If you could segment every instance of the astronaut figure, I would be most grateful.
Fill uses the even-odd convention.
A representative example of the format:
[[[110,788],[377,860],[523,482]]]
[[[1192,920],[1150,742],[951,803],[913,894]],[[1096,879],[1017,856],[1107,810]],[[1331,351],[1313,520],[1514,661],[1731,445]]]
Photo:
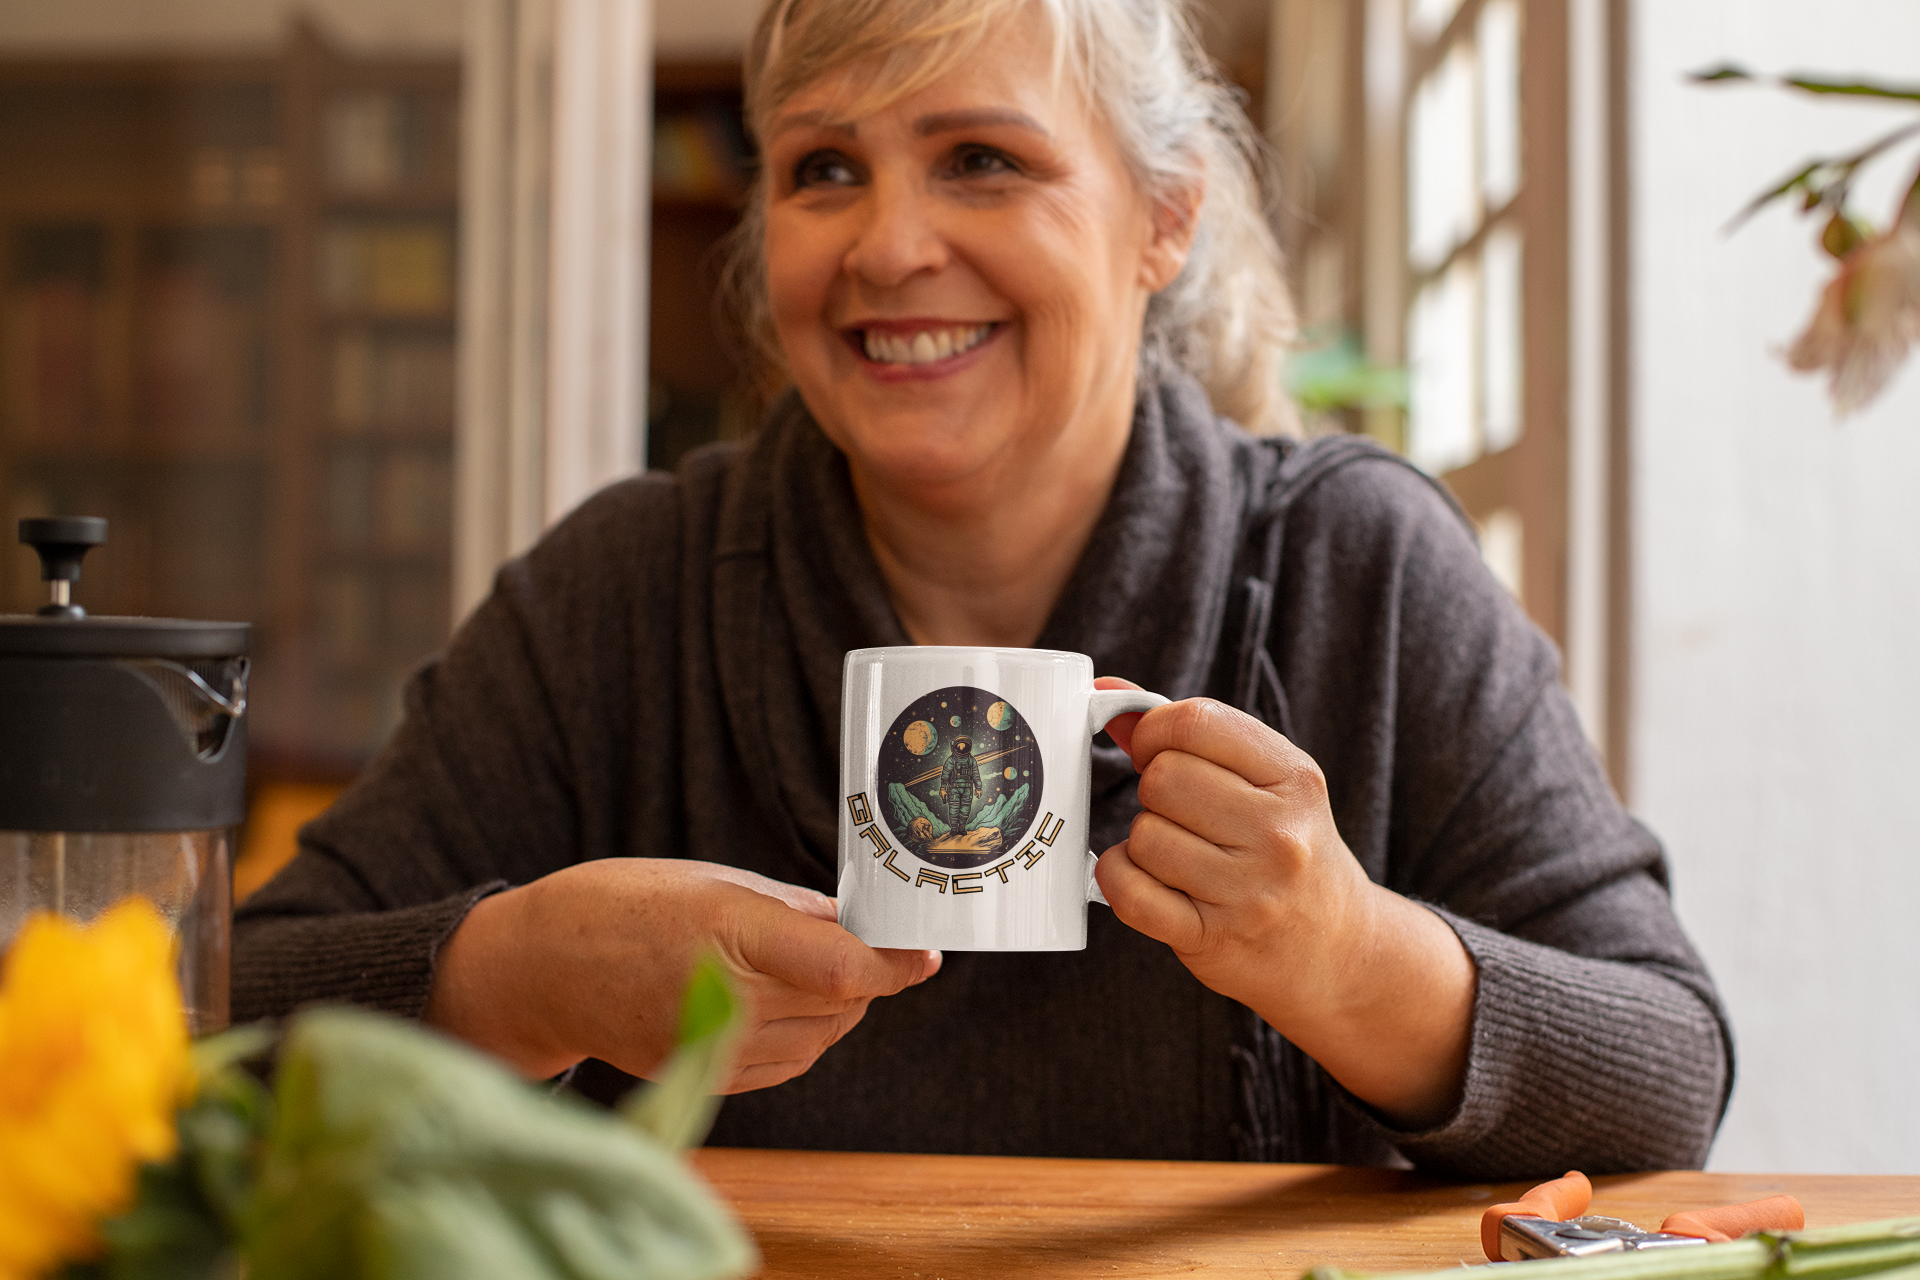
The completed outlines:
[[[949,812],[948,823],[952,835],[965,834],[974,799],[983,786],[977,762],[972,755],[970,738],[962,736],[954,740],[951,754],[942,772],[940,783],[940,795]]]

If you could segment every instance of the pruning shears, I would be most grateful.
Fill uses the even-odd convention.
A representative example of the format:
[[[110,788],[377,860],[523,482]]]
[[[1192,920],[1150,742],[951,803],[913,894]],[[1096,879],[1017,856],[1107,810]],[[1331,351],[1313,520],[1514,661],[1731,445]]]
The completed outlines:
[[[1621,1219],[1585,1214],[1592,1200],[1592,1184],[1582,1172],[1572,1172],[1532,1188],[1516,1202],[1493,1205],[1483,1215],[1481,1227],[1482,1248],[1492,1262],[1512,1262],[1551,1257],[1578,1257],[1622,1251],[1683,1247],[1726,1241],[1757,1230],[1802,1230],[1805,1212],[1794,1196],[1780,1195],[1742,1204],[1672,1214],[1653,1232]]]

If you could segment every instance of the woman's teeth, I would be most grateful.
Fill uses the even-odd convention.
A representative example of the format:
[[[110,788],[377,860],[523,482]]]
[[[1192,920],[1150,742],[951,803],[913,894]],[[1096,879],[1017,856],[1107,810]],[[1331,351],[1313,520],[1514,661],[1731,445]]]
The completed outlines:
[[[926,364],[963,353],[979,345],[991,332],[992,324],[917,331],[911,334],[863,331],[865,357],[874,362],[909,365]]]

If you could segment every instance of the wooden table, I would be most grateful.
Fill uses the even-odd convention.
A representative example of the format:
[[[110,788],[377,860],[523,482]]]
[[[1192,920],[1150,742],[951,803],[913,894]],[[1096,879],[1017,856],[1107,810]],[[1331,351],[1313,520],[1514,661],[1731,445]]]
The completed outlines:
[[[917,1277],[933,1280],[1211,1275],[1295,1278],[1321,1262],[1366,1271],[1437,1269],[1481,1262],[1477,1222],[1486,1205],[1515,1197],[1527,1184],[1450,1184],[1399,1171],[1335,1167],[819,1153],[710,1149],[696,1153],[694,1163],[736,1210],[760,1245],[768,1278]],[[1809,1227],[1920,1214],[1920,1176],[1744,1175],[1668,1172],[1597,1179],[1593,1211],[1655,1227],[1670,1212],[1792,1193],[1805,1205]]]

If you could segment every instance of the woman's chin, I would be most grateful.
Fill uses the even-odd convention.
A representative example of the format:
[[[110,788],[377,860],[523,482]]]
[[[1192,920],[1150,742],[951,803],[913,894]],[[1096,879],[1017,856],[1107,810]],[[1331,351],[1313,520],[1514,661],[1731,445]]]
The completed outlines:
[[[851,431],[837,441],[855,470],[870,482],[877,482],[904,494],[942,502],[959,500],[964,506],[970,486],[987,487],[1008,442],[1002,436],[962,424],[890,421],[875,428]],[[990,493],[978,492],[973,496],[982,502],[990,500]]]

